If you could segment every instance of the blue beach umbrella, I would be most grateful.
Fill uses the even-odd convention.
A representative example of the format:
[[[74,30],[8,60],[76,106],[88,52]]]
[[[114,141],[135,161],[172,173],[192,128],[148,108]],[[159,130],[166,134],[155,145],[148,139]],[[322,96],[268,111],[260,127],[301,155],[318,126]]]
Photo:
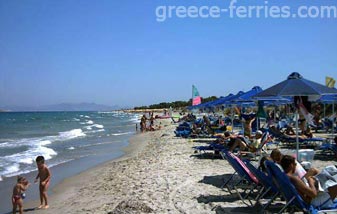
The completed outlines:
[[[320,96],[326,94],[337,94],[337,89],[333,88],[330,88],[323,85],[303,78],[299,73],[295,72],[291,74],[290,74],[287,79],[261,92],[256,95],[257,98],[270,97],[280,96],[282,97],[289,96],[293,97],[294,96],[311,96],[316,95]]]
[[[290,74],[287,79],[255,95],[257,99],[268,97],[273,97],[277,96],[282,97],[306,96],[319,97],[325,94],[337,94],[337,89],[327,87],[323,85],[303,78],[299,73],[295,72]],[[298,140],[298,121],[296,118],[296,142],[297,158],[298,156],[299,145]]]
[[[208,108],[215,107],[220,100],[227,99],[227,97],[232,96],[232,94],[228,94],[230,95],[224,97],[222,96],[219,98],[215,100],[211,101],[204,105],[206,106],[203,107],[210,107]]]
[[[320,99],[318,100],[317,101],[317,102],[326,103],[333,103],[337,102],[337,95],[322,95]]]
[[[253,96],[254,96],[263,90],[262,89],[262,88],[258,86],[254,86],[252,89],[246,92],[238,97],[234,99],[234,101],[239,102],[245,102],[254,101]]]
[[[222,97],[216,100],[212,103],[211,104],[211,105],[216,106],[221,105],[221,103],[225,102],[225,101],[230,99],[231,97],[236,96],[231,93],[230,94],[224,97]]]
[[[229,99],[225,99],[221,102],[217,104],[219,105],[229,105],[234,104],[234,101],[242,95],[246,93],[242,91],[239,91],[238,93],[230,97],[227,98]]]

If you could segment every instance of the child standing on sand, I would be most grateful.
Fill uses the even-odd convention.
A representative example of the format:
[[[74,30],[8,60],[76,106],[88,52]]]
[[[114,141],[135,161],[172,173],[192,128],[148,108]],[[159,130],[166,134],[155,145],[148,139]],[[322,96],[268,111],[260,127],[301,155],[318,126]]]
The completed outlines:
[[[28,187],[30,185],[29,183],[24,177],[18,176],[17,178],[17,182],[14,187],[13,189],[12,200],[13,209],[12,212],[14,214],[16,213],[17,207],[19,207],[19,213],[22,214],[23,212],[23,206],[24,192]]]
[[[38,170],[38,174],[36,177],[35,182],[36,184],[39,178],[40,184],[39,182],[40,201],[41,202],[39,208],[38,206],[39,209],[43,208],[45,209],[49,208],[48,201],[48,197],[47,193],[50,181],[51,175],[50,171],[46,165],[45,164],[45,160],[43,156],[39,156],[36,158],[36,162]],[[44,203],[46,205],[43,205],[43,201]]]

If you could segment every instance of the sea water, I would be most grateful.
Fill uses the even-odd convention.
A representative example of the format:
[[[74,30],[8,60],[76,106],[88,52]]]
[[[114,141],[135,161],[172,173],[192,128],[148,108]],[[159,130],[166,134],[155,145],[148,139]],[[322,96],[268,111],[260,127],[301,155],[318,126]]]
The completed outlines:
[[[139,115],[117,111],[113,112],[10,112],[0,113],[0,184],[16,176],[36,171],[35,157],[42,155],[45,157],[47,165],[52,168],[60,168],[60,166],[68,166],[77,161],[76,167],[72,166],[71,172],[79,172],[93,166],[94,164],[113,159],[123,155],[122,149],[128,144],[128,139],[136,133],[135,124],[139,122]],[[68,169],[63,169],[62,172]]]

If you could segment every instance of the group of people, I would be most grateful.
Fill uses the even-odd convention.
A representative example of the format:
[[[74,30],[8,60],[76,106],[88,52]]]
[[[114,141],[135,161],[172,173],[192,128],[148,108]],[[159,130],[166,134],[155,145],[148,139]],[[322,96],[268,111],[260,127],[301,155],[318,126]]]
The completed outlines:
[[[193,120],[189,122],[192,122],[192,135],[196,137],[197,137],[200,135],[215,135],[217,130],[224,131],[226,130],[226,126],[222,116],[219,116],[211,118],[211,117],[204,115],[202,118],[198,119],[192,114],[189,117],[193,119]]]
[[[337,168],[334,166],[330,166],[325,169],[329,170],[322,170],[325,172],[322,172],[315,168],[310,168],[306,170],[300,164],[293,156],[289,155],[283,155],[279,149],[275,149],[271,152],[270,157],[266,156],[262,158],[260,163],[260,167],[262,171],[266,171],[264,163],[265,160],[270,160],[275,162],[279,167],[288,177],[298,192],[306,203],[311,204],[316,207],[327,208],[333,204],[333,200],[337,197],[337,181],[331,176],[337,174]]]
[[[49,169],[45,163],[45,158],[42,156],[38,156],[36,159],[37,169],[38,167],[38,173],[35,179],[34,183],[37,183],[39,180],[40,207],[39,205],[38,209],[45,209],[49,208],[48,201],[48,189],[50,182],[51,177],[51,173]],[[23,212],[23,200],[25,197],[25,193],[24,193],[30,185],[29,181],[24,177],[20,176],[17,177],[17,182],[13,188],[12,201],[13,211],[12,209],[13,214],[15,214],[18,208],[19,208],[19,213],[22,214]]]
[[[158,126],[154,124],[155,119],[154,114],[153,112],[149,112],[148,115],[149,117],[145,116],[147,115],[145,114],[144,113],[140,120],[140,130],[141,132],[150,131],[154,131],[160,129],[161,129],[161,121]],[[136,131],[138,131],[138,124],[136,124]]]
[[[283,137],[296,139],[296,133],[293,127],[289,125],[283,130],[282,130],[278,128],[274,125],[271,125],[269,128],[270,132],[275,135],[279,137]],[[299,131],[298,138],[303,140],[308,139],[316,137],[315,136],[312,131],[310,127],[308,126],[307,128],[300,132]]]
[[[217,135],[218,137],[217,142],[224,145],[228,147],[228,150],[232,152],[236,149],[237,149],[238,147],[240,156],[242,152],[246,151],[251,152],[255,152],[261,147],[263,132],[259,130],[255,133],[254,137],[252,134],[250,138],[247,136],[237,135],[232,133],[228,131],[225,131],[224,135]]]

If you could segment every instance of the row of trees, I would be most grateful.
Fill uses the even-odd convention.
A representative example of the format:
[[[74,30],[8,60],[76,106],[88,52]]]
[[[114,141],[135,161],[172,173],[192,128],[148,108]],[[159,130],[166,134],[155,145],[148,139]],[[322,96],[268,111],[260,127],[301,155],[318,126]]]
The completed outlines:
[[[187,100],[189,101],[182,101],[166,102],[162,102],[158,104],[154,104],[147,106],[134,107],[134,110],[149,109],[154,109],[171,108],[169,107],[176,108],[184,108],[190,106],[191,106],[192,100],[192,99]],[[209,96],[211,97],[202,98],[202,103],[212,101],[218,99],[216,96]]]

